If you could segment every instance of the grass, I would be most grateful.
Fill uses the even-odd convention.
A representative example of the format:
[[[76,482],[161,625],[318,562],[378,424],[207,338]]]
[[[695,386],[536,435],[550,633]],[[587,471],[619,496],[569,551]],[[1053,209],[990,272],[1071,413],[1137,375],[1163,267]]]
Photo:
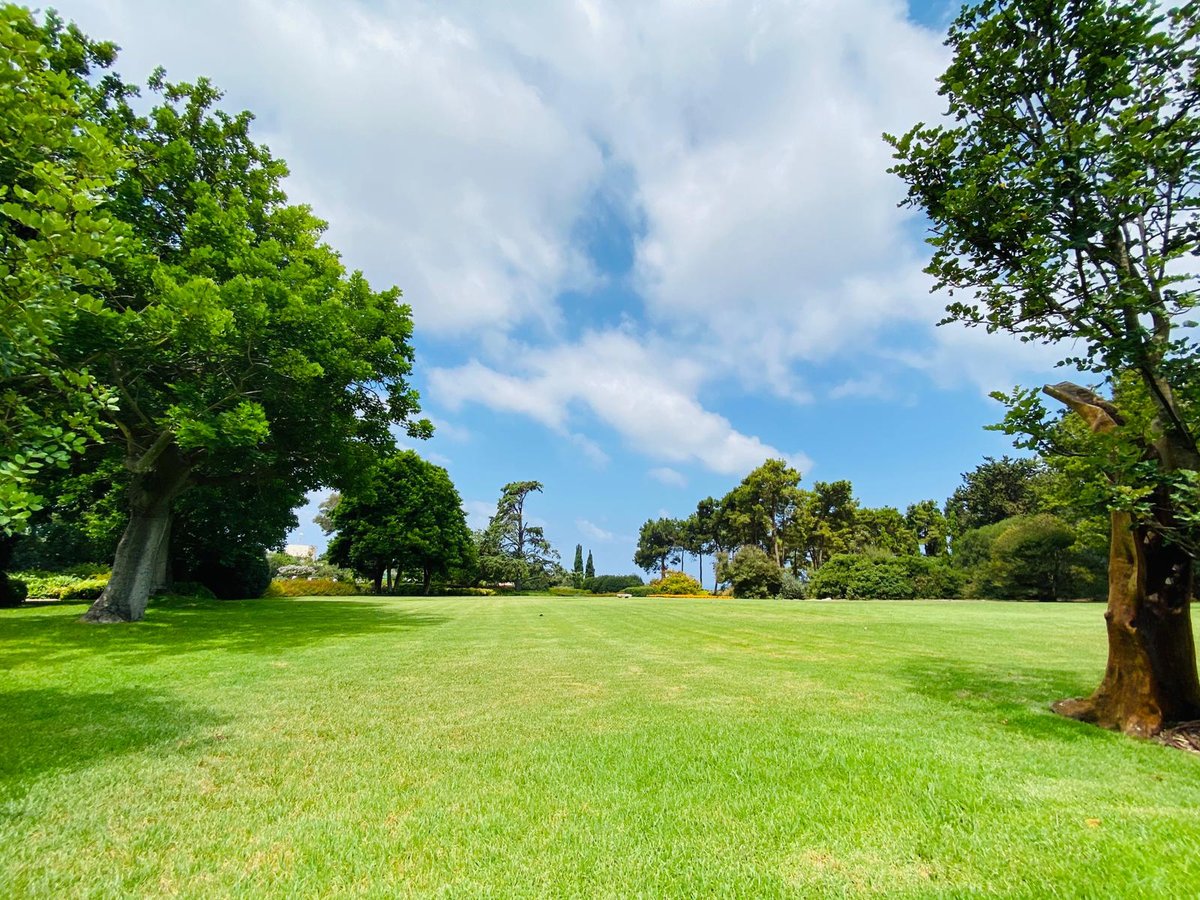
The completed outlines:
[[[0,896],[621,896],[1155,897],[1193,895],[1200,848],[1200,758],[1090,728],[1049,714],[1047,702],[1093,688],[1104,663],[1102,608],[1090,605],[946,603],[792,603],[757,601],[495,597],[427,599],[274,599],[237,603],[171,601],[138,626],[97,628],[78,624],[79,605],[0,611]]]

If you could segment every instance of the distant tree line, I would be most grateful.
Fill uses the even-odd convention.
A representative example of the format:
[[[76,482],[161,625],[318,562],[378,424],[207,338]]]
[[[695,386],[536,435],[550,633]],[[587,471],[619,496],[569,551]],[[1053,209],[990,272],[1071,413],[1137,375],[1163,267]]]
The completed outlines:
[[[689,517],[648,519],[641,528],[634,563],[662,579],[688,555],[699,560],[702,581],[705,557],[715,557],[716,587],[728,587],[737,596],[827,596],[857,598],[976,597],[1050,600],[1101,594],[1105,568],[1105,521],[1098,511],[1075,503],[1068,475],[1035,458],[987,460],[963,476],[962,484],[941,504],[931,498],[911,503],[903,513],[893,507],[866,507],[857,499],[850,481],[815,482],[810,490],[800,487],[801,473],[781,459],[767,459],[722,498],[703,498]]]

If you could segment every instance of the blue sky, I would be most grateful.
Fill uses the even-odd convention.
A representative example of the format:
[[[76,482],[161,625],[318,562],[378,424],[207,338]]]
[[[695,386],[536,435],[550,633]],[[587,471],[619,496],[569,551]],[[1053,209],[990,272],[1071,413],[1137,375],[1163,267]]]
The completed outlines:
[[[417,450],[450,471],[474,525],[483,524],[504,482],[537,478],[546,487],[527,507],[569,564],[576,542],[591,550],[600,572],[629,572],[639,524],[658,515],[685,516],[705,495],[721,496],[767,456],[788,457],[811,481],[849,478],[864,504],[899,506],[930,497],[942,501],[983,456],[1012,452],[1005,437],[982,430],[1002,414],[986,392],[1054,377],[1051,350],[953,326],[934,328],[946,299],[929,293],[923,220],[896,205],[903,193],[880,136],[941,114],[934,81],[947,62],[943,30],[956,4],[880,0],[618,3],[595,1],[496,4],[296,0],[166,3],[151,0],[63,0],[58,9],[93,35],[122,45],[118,71],[139,82],[159,63],[177,80],[207,75],[227,92],[226,105],[256,112],[259,138],[291,164],[290,195],[330,221],[329,241],[377,286],[399,285],[415,311],[417,365],[414,380],[439,433]],[[308,509],[292,541],[324,544]]]

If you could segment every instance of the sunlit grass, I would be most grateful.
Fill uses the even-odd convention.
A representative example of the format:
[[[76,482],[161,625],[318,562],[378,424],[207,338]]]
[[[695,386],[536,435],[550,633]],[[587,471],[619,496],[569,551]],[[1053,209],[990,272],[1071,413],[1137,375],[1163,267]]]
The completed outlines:
[[[76,623],[81,606],[0,611],[0,896],[69,895],[677,896],[1184,896],[1192,893],[1200,843],[1200,759],[1063,720],[1047,711],[1049,701],[1093,688],[1105,660],[1100,606],[945,603],[833,603],[545,598],[339,599],[163,604],[140,626],[97,628]]]

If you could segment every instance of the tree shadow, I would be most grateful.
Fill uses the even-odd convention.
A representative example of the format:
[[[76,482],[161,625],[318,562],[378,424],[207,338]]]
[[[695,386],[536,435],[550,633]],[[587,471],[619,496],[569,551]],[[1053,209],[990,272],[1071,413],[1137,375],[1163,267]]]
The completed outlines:
[[[446,622],[445,616],[410,612],[391,602],[355,598],[268,598],[244,601],[224,601],[166,598],[151,604],[144,621],[126,625],[93,625],[78,621],[85,607],[75,606],[43,610],[33,615],[0,615],[0,670],[28,662],[58,661],[77,654],[117,656],[128,662],[215,649],[233,652],[272,655],[335,640],[369,634],[401,633]]]
[[[146,688],[125,688],[108,691],[75,692],[53,688],[25,688],[0,692],[3,713],[0,717],[0,820],[32,815],[23,798],[38,779],[58,772],[85,769],[115,757],[152,748],[171,749],[200,746],[220,739],[214,728],[222,722],[213,712],[184,706],[172,695]]]
[[[1110,733],[1058,715],[1051,711],[1050,704],[1060,699],[1088,695],[1095,686],[1076,675],[1056,669],[1022,667],[1018,669],[999,665],[979,664],[969,665],[954,661],[919,660],[904,667],[898,672],[919,694],[957,708],[970,710],[999,726],[1036,739],[1066,743],[1111,738]]]

